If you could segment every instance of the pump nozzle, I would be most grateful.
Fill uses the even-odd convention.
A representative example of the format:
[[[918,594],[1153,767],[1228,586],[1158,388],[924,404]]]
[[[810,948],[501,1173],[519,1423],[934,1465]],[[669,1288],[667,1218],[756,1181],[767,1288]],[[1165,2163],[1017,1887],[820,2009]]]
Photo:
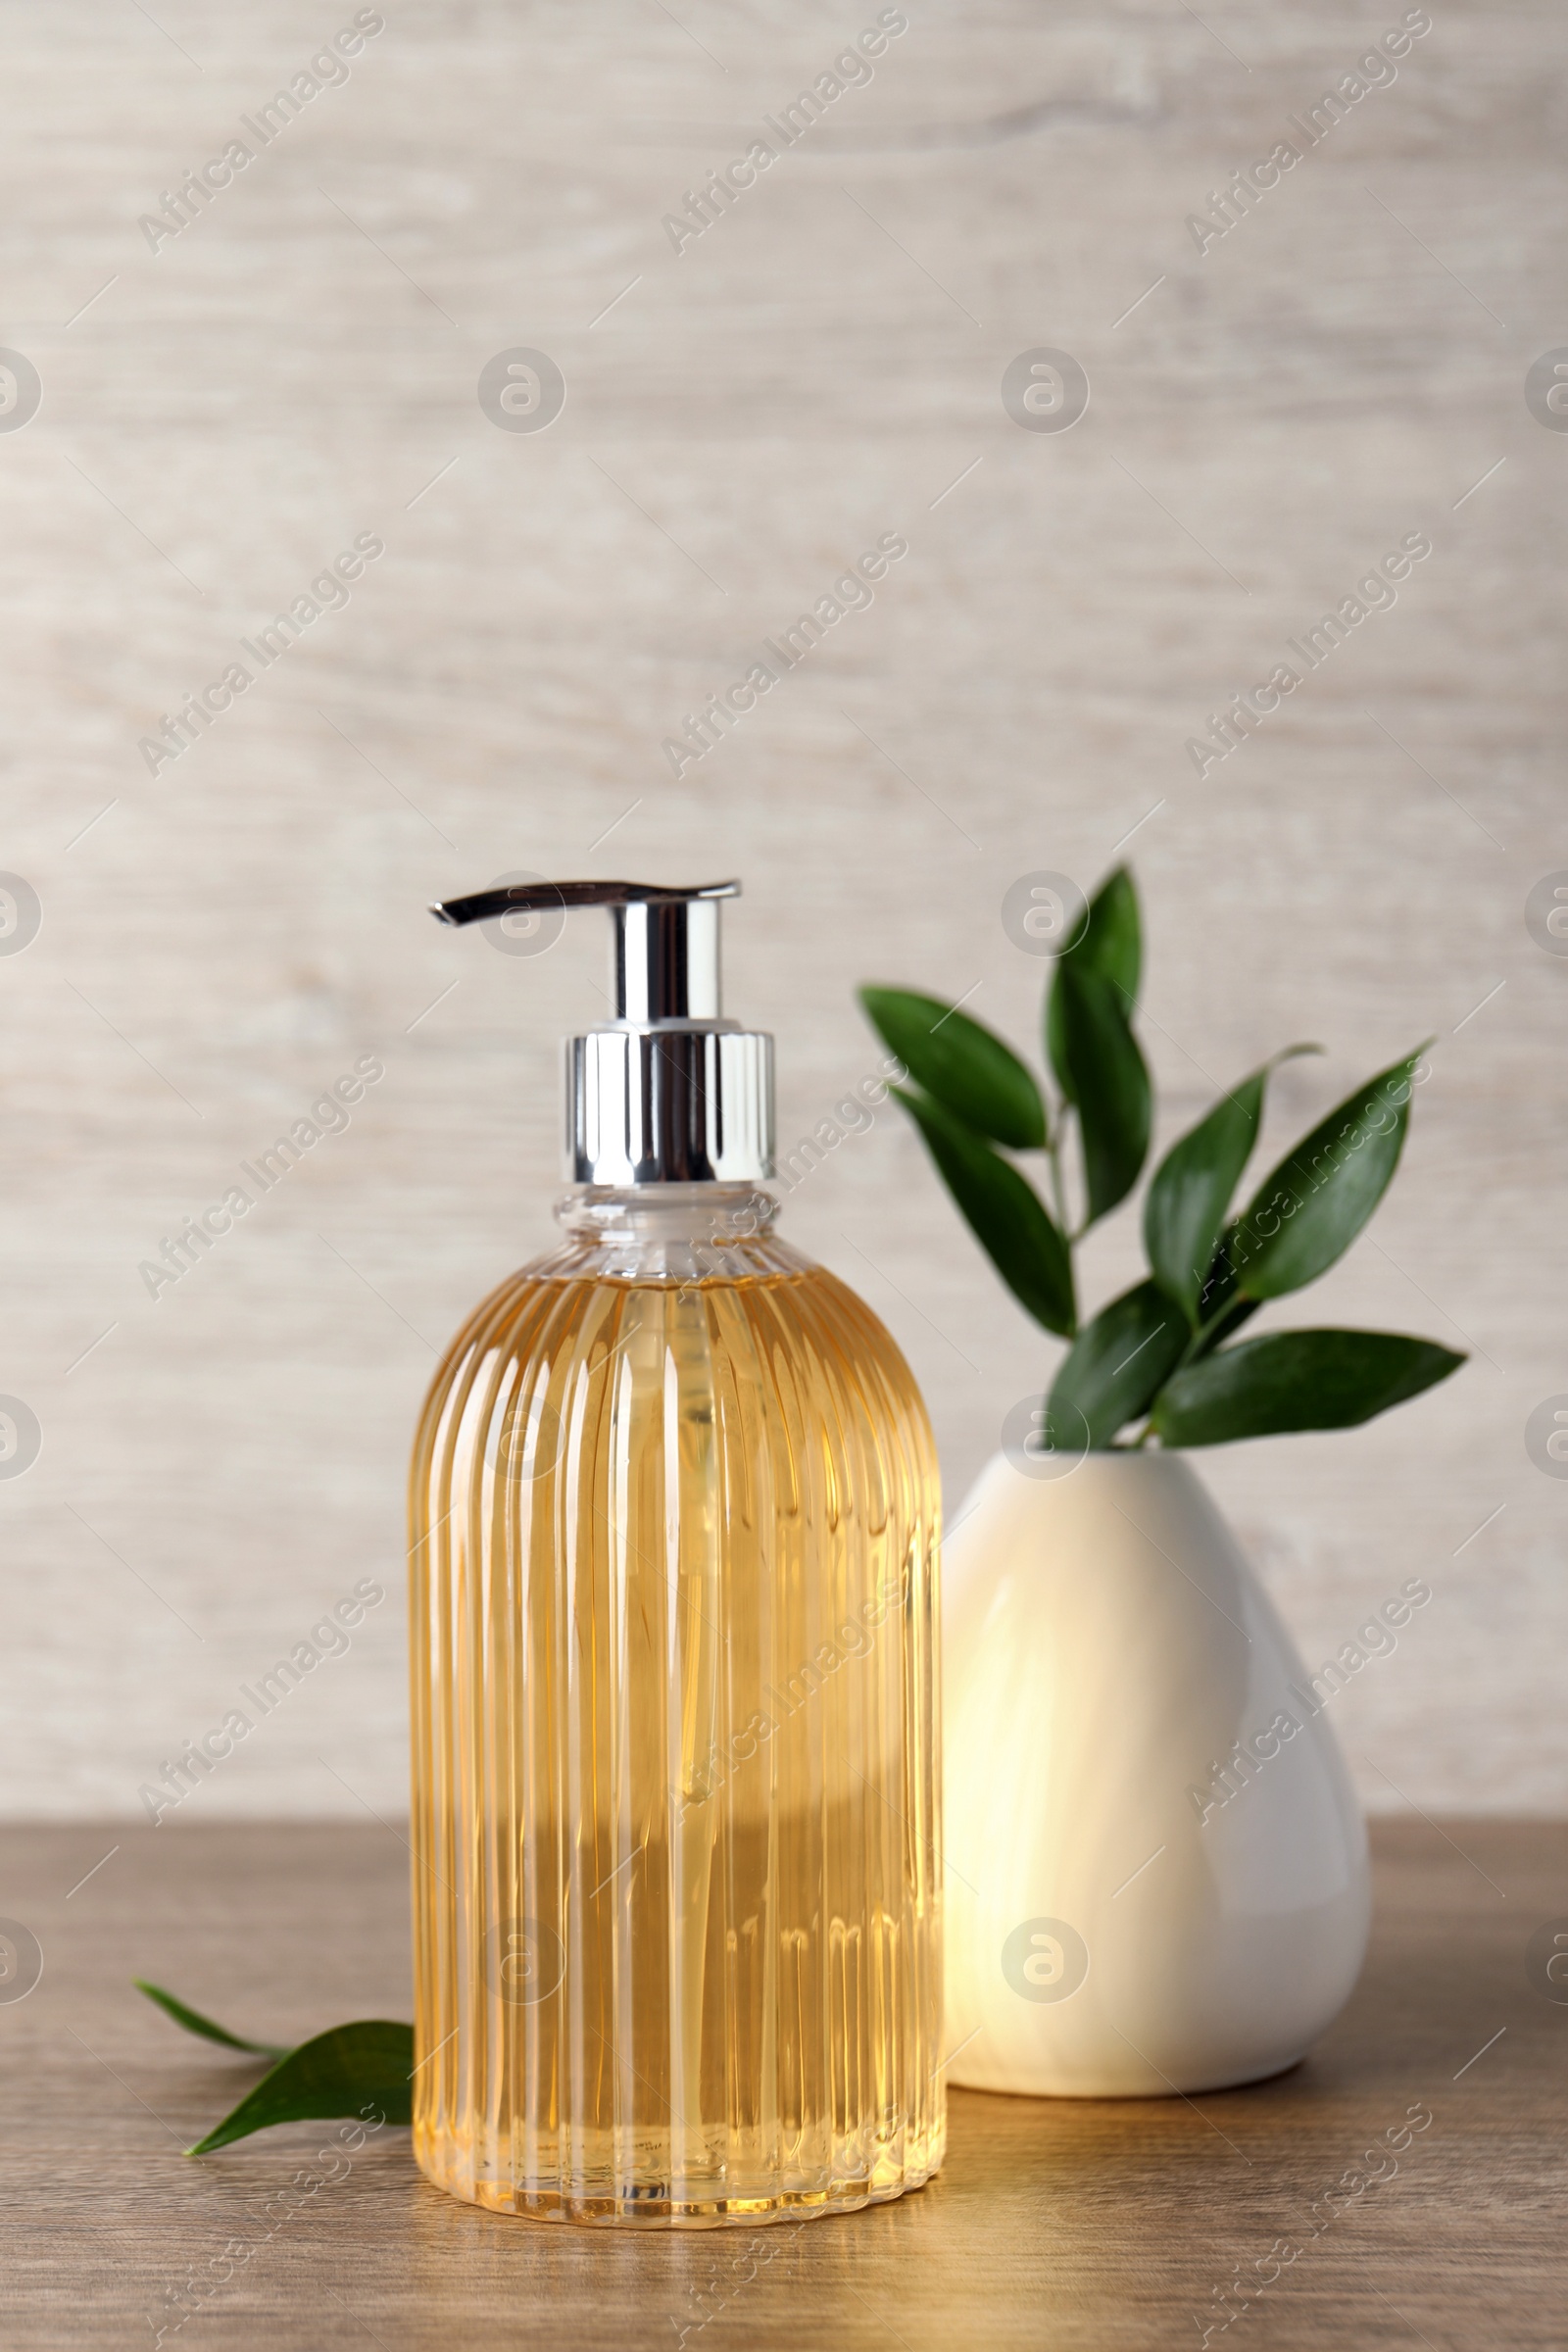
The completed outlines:
[[[575,1181],[601,1185],[757,1180],[773,1174],[772,1042],[767,1034],[744,1031],[721,1017],[718,902],[740,896],[741,884],[731,880],[690,888],[613,881],[507,884],[430,906],[438,920],[456,927],[519,911],[602,906],[612,914],[612,1022],[567,1041],[567,1172]]]
[[[523,910],[546,911],[589,906],[603,906],[612,913],[612,995],[615,1020],[649,1025],[667,1022],[716,1021],[719,1017],[718,902],[742,893],[738,879],[689,888],[612,881],[508,884],[430,907],[438,920],[457,926]]]

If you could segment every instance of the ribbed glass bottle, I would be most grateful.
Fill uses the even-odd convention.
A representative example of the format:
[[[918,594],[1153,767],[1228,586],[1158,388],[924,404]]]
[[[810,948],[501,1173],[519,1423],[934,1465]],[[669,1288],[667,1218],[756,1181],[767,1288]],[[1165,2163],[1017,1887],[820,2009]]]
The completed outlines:
[[[887,1332],[851,1291],[772,1239],[768,1197],[712,1185],[581,1194],[563,1205],[568,1241],[499,1287],[458,1336],[428,1396],[411,1480],[416,1974],[415,2149],[423,2171],[450,2192],[500,2211],[572,2222],[710,2225],[849,2209],[922,2184],[942,2157],[937,1580],[939,1486],[929,1429],[913,1380]]]

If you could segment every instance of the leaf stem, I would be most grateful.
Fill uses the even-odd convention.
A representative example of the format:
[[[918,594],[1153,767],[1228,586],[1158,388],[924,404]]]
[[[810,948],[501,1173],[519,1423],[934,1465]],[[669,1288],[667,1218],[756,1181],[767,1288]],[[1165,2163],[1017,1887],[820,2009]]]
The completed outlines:
[[[1247,1298],[1241,1294],[1234,1293],[1222,1307],[1206,1322],[1194,1331],[1175,1369],[1180,1371],[1208,1355],[1229,1336],[1258,1310],[1260,1302]]]

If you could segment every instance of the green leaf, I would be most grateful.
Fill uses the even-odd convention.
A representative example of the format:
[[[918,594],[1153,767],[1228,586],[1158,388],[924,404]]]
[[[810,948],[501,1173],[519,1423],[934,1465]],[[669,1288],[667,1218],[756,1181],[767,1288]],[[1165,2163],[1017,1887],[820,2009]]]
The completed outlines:
[[[859,990],[860,1002],[874,1026],[919,1087],[965,1124],[1015,1150],[1040,1149],[1047,1140],[1046,1114],[1039,1089],[1029,1069],[993,1031],[938,999],[906,991],[867,986]]]
[[[1198,1360],[1208,1354],[1259,1311],[1260,1302],[1247,1298],[1239,1294],[1227,1264],[1225,1284],[1211,1294],[1207,1286],[1200,1305],[1200,1324],[1189,1352],[1189,1360]]]
[[[1057,1371],[1048,1400],[1048,1426],[1062,1432],[1076,1432],[1079,1413],[1087,1426],[1089,1446],[1099,1449],[1108,1446],[1118,1430],[1145,1411],[1181,1357],[1190,1334],[1181,1312],[1155,1282],[1146,1280],[1107,1304],[1084,1327]]]
[[[1059,959],[1047,1000],[1045,1025],[1048,1055],[1059,1085],[1069,1101],[1076,1101],[1065,1050],[1061,974],[1070,961],[1077,969],[1094,972],[1115,989],[1129,1021],[1136,1006],[1141,977],[1142,949],[1141,920],[1135,886],[1127,869],[1119,866],[1109,874],[1088,905],[1086,928]]]
[[[1279,1061],[1322,1049],[1296,1044],[1241,1083],[1167,1152],[1151,1182],[1144,1208],[1144,1243],[1154,1277],[1183,1309],[1195,1330],[1200,1322],[1200,1300],[1213,1276],[1215,1257],[1232,1196],[1257,1138],[1267,1078]]]
[[[1149,1147],[1152,1111],[1148,1072],[1124,1009],[1126,1001],[1112,984],[1092,971],[1065,961],[1058,971],[1053,999],[1060,1003],[1064,1059],[1078,1110],[1090,1225],[1116,1205],[1134,1187]]]
[[[1369,1218],[1395,1173],[1408,1123],[1411,1078],[1424,1047],[1367,1082],[1348,1097],[1273,1170],[1227,1237],[1227,1250],[1242,1292],[1258,1300],[1282,1296],[1312,1281],[1340,1257]]]
[[[135,1979],[132,1984],[166,2013],[174,2023],[193,2034],[237,2050],[277,2058],[286,2055],[290,2046],[243,2039],[185,2004],[167,1990],[147,1981]]]
[[[1036,1193],[1019,1172],[940,1104],[926,1097],[895,1088],[892,1093],[917,1123],[938,1169],[959,1208],[1004,1281],[1031,1314],[1053,1333],[1070,1337],[1076,1321],[1071,1261],[1066,1245]]]
[[[346,2024],[316,2036],[284,2056],[217,2127],[186,2152],[203,2155],[263,2129],[297,2120],[362,2116],[372,2107],[384,2123],[407,2124],[412,2120],[413,2026],[383,2021],[363,2021]]]
[[[1176,1373],[1154,1399],[1151,1422],[1166,1446],[1192,1447],[1288,1432],[1356,1426],[1447,1377],[1466,1358],[1434,1343],[1393,1334],[1336,1330],[1311,1330],[1268,1335],[1225,1348]]]

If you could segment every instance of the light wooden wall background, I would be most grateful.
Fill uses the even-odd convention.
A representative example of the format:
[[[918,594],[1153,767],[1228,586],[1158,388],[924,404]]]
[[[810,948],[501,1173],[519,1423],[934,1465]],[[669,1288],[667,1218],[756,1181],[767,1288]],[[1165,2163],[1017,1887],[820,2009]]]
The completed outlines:
[[[42,929],[0,966],[6,1126],[2,1389],[37,1413],[42,1454],[1,1489],[0,1800],[12,1814],[126,1813],[142,1782],[367,1573],[390,1598],[186,1805],[185,1814],[396,1812],[404,1799],[403,1475],[408,1436],[438,1347],[494,1279],[552,1239],[559,1034],[598,1009],[599,918],[531,962],[437,930],[424,902],[514,869],[746,880],[727,931],[730,1007],[778,1033],[783,1137],[807,1133],[875,1058],[851,992],[867,975],[926,985],[1032,1043],[1043,971],[1001,929],[1006,886],[1035,867],[1094,881],[1128,835],[1149,916],[1147,1035],[1167,1141],[1222,1082],[1303,1035],[1330,1049],[1278,1080],[1271,1147],[1421,1037],[1438,1039],[1400,1179],[1368,1237],[1298,1314],[1419,1330],[1474,1351],[1460,1378],[1366,1432],[1215,1452],[1202,1463],[1315,1665],[1407,1576],[1426,1577],[1435,1601],[1339,1701],[1341,1729],[1372,1806],[1550,1809],[1566,1799],[1564,1486],[1526,1458],[1526,1416],[1568,1383],[1562,1020],[1568,968],[1526,930],[1526,895],[1568,859],[1560,695],[1567,439],[1526,409],[1526,370],[1568,336],[1562,282],[1565,24],[1545,0],[1432,0],[1432,32],[1239,227],[1200,258],[1183,221],[1405,13],[1396,0],[931,6],[732,213],[677,257],[660,219],[878,16],[875,5],[387,0],[385,29],[192,226],[151,253],[137,220],[356,14],[333,5],[64,0],[5,10],[1,338],[40,371],[40,412],[1,440],[4,866],[39,894]],[[799,1190],[786,1230],[861,1289],[909,1352],[938,1426],[953,1506],[1055,1351],[1000,1291],[891,1108]],[[722,747],[675,781],[660,740],[883,531],[906,535],[908,559]],[[1435,553],[1249,746],[1199,780],[1183,743],[1407,532]],[[156,1303],[137,1264],[364,1053],[387,1071],[337,1135]],[[386,555],[197,746],[150,777],[137,741],[361,532]],[[1041,344],[1078,357],[1094,396],[1070,433],[1021,431],[1000,402],[1003,368]],[[483,363],[517,344],[553,355],[569,394],[547,432],[500,432],[475,400]],[[1128,1278],[1135,1237],[1123,1216],[1087,1252],[1093,1288]]]

